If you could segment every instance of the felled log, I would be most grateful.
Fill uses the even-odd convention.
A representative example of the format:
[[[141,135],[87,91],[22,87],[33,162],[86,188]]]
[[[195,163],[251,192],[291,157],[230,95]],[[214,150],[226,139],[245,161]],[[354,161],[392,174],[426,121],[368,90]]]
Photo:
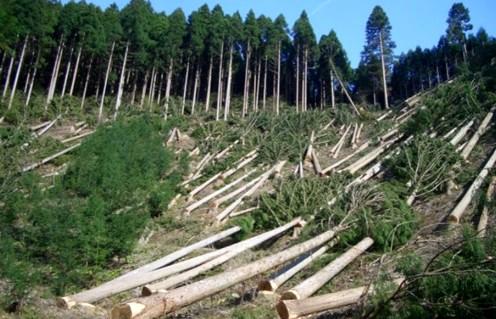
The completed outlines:
[[[40,124],[29,127],[29,130],[34,131],[36,131],[42,128],[51,123],[51,121],[45,121],[47,122],[40,123]]]
[[[352,149],[356,149],[357,145],[357,140],[356,140],[358,132],[359,126],[357,122],[355,125],[355,127],[352,137],[351,141]]]
[[[321,171],[321,175],[324,175],[330,172],[358,154],[360,153],[369,147],[369,142],[367,142],[363,144],[357,149],[352,153],[340,160]]]
[[[333,156],[333,158],[337,158],[338,157],[340,152],[346,141],[346,139],[350,130],[351,130],[352,125],[349,125],[346,130],[342,137],[338,143],[334,153]]]
[[[245,251],[259,245],[264,242],[281,234],[294,227],[303,225],[303,221],[301,218],[297,218],[287,224],[265,233],[257,238],[247,241],[245,245],[240,245],[236,248],[228,251],[224,254],[201,265],[190,270],[166,279],[163,281],[143,287],[142,292],[142,296],[148,296],[158,292],[164,291],[179,284],[197,276],[222,264],[235,257]]]
[[[191,198],[200,192],[216,180],[221,176],[221,173],[218,173],[216,174],[202,184],[197,187],[189,193],[188,198]]]
[[[88,127],[88,124],[83,124],[83,125],[75,130],[74,135],[78,135],[81,132]]]
[[[224,179],[229,178],[227,177],[231,176],[244,167],[250,163],[258,157],[258,153],[255,151],[255,153],[249,157],[248,157],[244,159],[240,162],[233,168],[223,173],[222,172],[221,178]]]
[[[221,158],[229,152],[233,147],[239,143],[239,140],[237,140],[235,141],[223,150],[216,155],[215,155],[214,159],[217,160]]]
[[[470,129],[473,125],[474,124],[474,120],[471,120],[471,121],[461,128],[457,133],[450,141],[451,144],[455,146],[464,138]]]
[[[356,173],[358,171],[373,161],[389,148],[392,145],[398,140],[401,138],[401,135],[386,143],[379,146],[374,149],[373,150],[344,169],[341,171],[348,171],[352,174]]]
[[[493,167],[496,161],[496,149],[495,149],[483,168],[478,175],[462,198],[455,207],[450,214],[448,218],[448,221],[453,224],[458,224],[464,212],[471,202],[473,198],[487,176],[489,172]]]
[[[314,168],[316,174],[320,174],[322,170],[321,166],[316,153],[315,150],[312,150],[312,161]]]
[[[468,142],[464,147],[461,153],[461,157],[466,160],[470,154],[480,138],[486,131],[488,126],[490,123],[494,113],[493,114],[494,110],[493,108],[486,116],[483,120],[479,126],[477,130]]]
[[[145,319],[158,318],[167,314],[178,310],[188,305],[218,293],[232,286],[269,270],[322,245],[332,239],[340,229],[336,228],[328,231],[318,236],[280,252],[266,257],[229,271],[224,272],[164,293],[160,293],[147,297],[142,297],[128,303],[118,305],[113,308],[111,312],[111,319],[127,319],[136,318]]]
[[[240,216],[246,214],[247,214],[260,208],[257,206],[255,207],[253,207],[239,211],[230,214],[232,215],[229,216],[234,217]]]
[[[130,281],[136,275],[153,271],[172,263],[196,250],[203,248],[232,235],[238,232],[242,228],[236,226],[207,238],[198,242],[178,250],[159,259],[135,269],[99,286],[73,295],[60,298],[57,302],[58,305],[65,308],[70,308],[78,303],[89,303],[97,301],[114,293],[121,292],[114,288],[115,283],[122,281]],[[108,294],[109,289],[112,293]]]
[[[493,199],[494,193],[496,186],[496,175],[492,180],[490,184],[486,193],[486,203],[483,208],[479,221],[477,228],[477,232],[479,237],[481,238],[485,237],[486,229],[488,221],[489,211],[488,204],[492,204],[493,203]]]
[[[57,121],[61,118],[61,115],[59,115],[52,121],[47,125],[43,127],[44,128],[39,131],[41,132],[33,133],[34,137],[40,137],[46,133],[49,129],[55,125]]]
[[[186,208],[187,213],[189,213],[214,198],[235,186],[252,174],[256,170],[254,169],[253,169],[247,173],[236,180],[226,185],[220,189],[210,194],[194,203],[193,203],[187,207]]]
[[[96,132],[94,131],[90,131],[79,135],[68,138],[62,141],[63,144],[71,142],[77,140],[81,139],[90,135]]]
[[[343,142],[346,137],[347,134],[351,126],[348,126],[343,134],[336,144],[330,149],[331,154],[334,154]]]
[[[358,130],[356,140],[357,143],[360,140],[361,134],[362,133],[364,124],[362,123],[361,123]]]
[[[281,161],[274,166],[260,177],[260,180],[243,194],[235,201],[232,203],[222,212],[216,216],[216,220],[219,222],[223,221],[226,218],[240,205],[245,198],[251,196],[268,180],[271,175],[280,171],[285,164],[285,161]]]
[[[372,238],[367,237],[351,248],[315,274],[288,291],[284,293],[281,297],[282,300],[293,299],[304,299],[310,297],[324,285],[341,271],[354,260],[368,249],[374,242]]]
[[[208,153],[197,167],[196,171],[193,175],[193,178],[200,176],[200,175],[203,170],[213,158],[213,155],[209,153]]]
[[[32,170],[53,160],[72,151],[77,148],[81,145],[81,143],[77,143],[77,144],[71,146],[44,159],[33,164],[26,166],[22,169],[22,172],[27,172]]]
[[[262,175],[255,178],[246,184],[239,188],[227,194],[222,197],[211,202],[209,206],[211,210],[211,213],[215,213],[218,207],[225,202],[226,202],[244,192],[248,189],[252,187],[254,185],[261,179]]]
[[[274,292],[284,283],[295,275],[300,271],[317,259],[326,252],[329,247],[328,246],[324,246],[319,249],[301,260],[298,260],[296,264],[291,264],[289,268],[283,269],[283,271],[272,278],[265,279],[259,282],[258,287],[258,291],[270,292]]]
[[[378,122],[379,122],[383,120],[389,116],[391,113],[392,115],[392,110],[387,111],[385,114],[384,114],[380,116],[380,117],[375,120]]]
[[[283,319],[297,319],[309,315],[342,307],[352,305],[358,303],[367,294],[372,294],[374,291],[374,285],[370,286],[365,286],[322,295],[300,300],[282,300],[277,304],[276,308],[280,318]],[[404,277],[393,281],[396,286],[401,285],[404,281]]]

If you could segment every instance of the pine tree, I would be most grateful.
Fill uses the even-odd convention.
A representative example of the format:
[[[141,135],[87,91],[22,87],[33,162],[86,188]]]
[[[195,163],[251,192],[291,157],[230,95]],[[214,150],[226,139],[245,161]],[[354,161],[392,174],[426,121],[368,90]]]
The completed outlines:
[[[466,32],[472,30],[473,28],[472,24],[470,24],[470,16],[469,9],[465,7],[462,3],[454,3],[450,9],[447,21],[448,27],[446,32],[447,36],[447,40],[449,44],[457,46],[462,48],[462,52],[464,61],[467,62]]]
[[[367,22],[366,29],[366,44],[362,53],[362,57],[361,62],[369,73],[372,80],[373,91],[375,96],[378,80],[380,77],[382,80],[382,84],[384,95],[384,104],[385,108],[389,108],[387,82],[388,74],[391,70],[393,62],[393,49],[395,48],[395,44],[391,38],[391,26],[388,18],[385,12],[380,6],[375,6]]]

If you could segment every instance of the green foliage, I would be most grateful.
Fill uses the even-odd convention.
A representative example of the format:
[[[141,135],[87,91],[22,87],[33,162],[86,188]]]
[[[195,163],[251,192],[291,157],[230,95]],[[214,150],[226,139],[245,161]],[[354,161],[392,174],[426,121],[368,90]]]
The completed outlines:
[[[415,192],[416,197],[425,197],[444,190],[445,185],[453,166],[461,160],[454,147],[449,143],[443,140],[422,135],[417,137],[410,143],[402,148],[398,154],[385,161],[385,166],[392,174],[394,179],[399,183],[408,184],[410,188],[410,192]]]
[[[396,307],[409,310],[393,316],[384,316],[391,318],[479,318],[492,317],[494,313],[493,306],[496,301],[496,280],[493,274],[496,269],[496,265],[492,259],[496,250],[494,233],[489,234],[488,238],[482,239],[478,238],[475,232],[470,227],[465,227],[462,239],[451,244],[430,259],[421,263],[418,257],[407,255],[399,262],[398,270],[407,276],[408,285],[404,288],[408,289],[408,293],[399,295],[396,301]]]
[[[4,260],[9,262],[10,267],[2,267],[2,277],[6,277],[16,293],[10,298],[19,298],[25,290],[26,283],[35,284],[34,278],[53,288],[55,293],[62,294],[66,291],[91,285],[96,273],[110,266],[113,260],[126,256],[134,246],[150,216],[158,216],[164,211],[175,192],[187,163],[184,156],[178,159],[183,163],[176,163],[174,155],[163,147],[163,137],[158,133],[161,127],[154,119],[141,117],[114,123],[110,126],[101,128],[83,143],[74,162],[70,164],[66,175],[55,181],[54,188],[42,191],[37,174],[26,174],[14,180],[17,192],[0,192],[4,213],[0,218],[2,250],[8,254]],[[12,271],[12,266],[31,270],[26,272]]]

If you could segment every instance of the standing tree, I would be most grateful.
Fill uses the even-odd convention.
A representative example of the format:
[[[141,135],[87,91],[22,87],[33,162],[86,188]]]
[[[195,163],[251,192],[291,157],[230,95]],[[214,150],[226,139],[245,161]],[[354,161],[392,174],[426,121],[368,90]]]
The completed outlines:
[[[454,3],[449,12],[449,15],[447,21],[448,25],[447,34],[447,39],[449,44],[459,47],[461,47],[464,62],[467,63],[467,55],[466,36],[465,32],[472,30],[473,26],[470,23],[470,18],[469,9],[465,7],[462,3]]]
[[[256,52],[259,46],[260,31],[256,17],[253,11],[250,10],[245,20],[244,27],[244,48],[245,70],[244,86],[243,99],[243,105],[242,114],[243,118],[247,113],[248,111],[249,99],[249,94],[251,75],[250,64],[253,52]]]
[[[303,63],[301,83],[301,111],[307,111],[308,95],[308,84],[309,64],[309,60],[311,60],[317,50],[317,44],[315,34],[309,20],[307,13],[303,11],[293,27],[294,46],[296,47],[297,57],[296,91],[297,99],[296,104],[298,112],[298,100],[300,96],[300,65],[301,55],[302,57]]]
[[[386,109],[389,109],[389,105],[387,84],[388,72],[392,69],[393,61],[393,49],[395,48],[395,44],[391,38],[391,26],[388,18],[385,12],[380,6],[375,6],[367,22],[366,29],[366,44],[362,53],[362,58],[361,62],[368,72],[372,79],[374,98],[375,96],[377,79],[382,78],[382,83],[384,95],[384,105]],[[377,74],[378,70],[381,74],[381,76]]]
[[[240,46],[243,36],[243,22],[239,12],[235,12],[231,17],[226,17],[226,24],[227,28],[226,37],[226,42],[229,47],[229,54],[228,71],[225,102],[224,111],[224,120],[227,121],[230,111],[230,107],[232,91],[233,73],[233,58],[235,47]]]
[[[286,46],[290,43],[288,33],[288,26],[285,19],[283,15],[279,15],[274,21],[273,26],[269,29],[268,42],[268,54],[271,60],[272,64],[276,65],[275,70],[272,74],[277,74],[277,80],[272,82],[275,83],[275,100],[273,95],[273,101],[274,107],[276,114],[279,114],[280,108],[280,104],[281,74],[281,70],[282,48]]]

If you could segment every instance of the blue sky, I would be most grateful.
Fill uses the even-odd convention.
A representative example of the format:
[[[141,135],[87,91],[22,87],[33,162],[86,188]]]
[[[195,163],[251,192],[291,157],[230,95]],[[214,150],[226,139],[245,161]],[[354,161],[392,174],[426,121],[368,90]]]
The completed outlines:
[[[158,11],[169,13],[180,6],[188,14],[206,2],[211,8],[219,3],[227,14],[239,11],[244,17],[249,9],[253,9],[257,15],[263,14],[274,18],[281,13],[285,15],[290,28],[303,10],[307,11],[316,34],[318,38],[332,29],[336,31],[348,54],[353,66],[357,66],[365,39],[365,27],[367,19],[375,5],[381,5],[388,15],[391,22],[393,39],[397,45],[396,54],[412,49],[419,45],[423,47],[430,47],[436,45],[439,38],[445,31],[448,12],[452,4],[458,1],[442,0],[285,0],[182,0],[151,0],[153,7]],[[463,4],[469,8],[475,33],[482,26],[492,36],[496,36],[496,0],[464,0]],[[87,0],[102,7],[106,7],[114,1],[121,9],[129,0]]]

